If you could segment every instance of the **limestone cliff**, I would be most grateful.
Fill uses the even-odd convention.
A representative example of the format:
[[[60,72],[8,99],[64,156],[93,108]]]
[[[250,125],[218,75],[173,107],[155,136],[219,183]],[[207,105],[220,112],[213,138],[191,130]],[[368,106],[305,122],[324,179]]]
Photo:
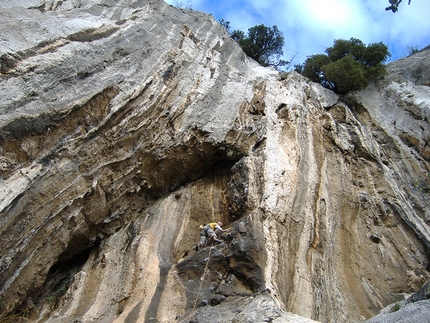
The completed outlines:
[[[0,303],[2,318],[25,317],[31,322],[317,322],[359,322],[374,316],[381,308],[420,288],[430,277],[428,265],[430,207],[429,196],[429,124],[430,92],[424,76],[408,81],[401,65],[391,64],[388,78],[355,95],[342,98],[293,72],[281,80],[277,71],[262,67],[247,57],[214,18],[203,13],[175,8],[159,0],[85,0],[55,1],[23,0],[0,3],[0,111],[1,180],[0,189]],[[221,220],[230,231],[221,236],[224,243],[194,251],[200,223]],[[428,66],[428,50],[408,58],[404,66]]]

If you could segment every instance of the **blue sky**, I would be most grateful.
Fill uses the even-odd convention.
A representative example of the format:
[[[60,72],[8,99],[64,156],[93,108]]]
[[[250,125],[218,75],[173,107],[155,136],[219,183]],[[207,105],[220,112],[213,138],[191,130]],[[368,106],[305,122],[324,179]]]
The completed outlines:
[[[243,0],[165,0],[167,3],[212,14],[218,20],[223,19],[230,22],[232,29],[239,29],[246,32],[250,27],[261,24],[268,26],[276,25],[283,34],[285,42],[284,49],[284,59],[289,60],[296,54],[292,65],[303,63],[307,56],[324,52],[326,48],[332,46],[334,39],[349,39],[353,37],[362,40],[365,44],[383,42],[388,46],[392,56],[389,61],[408,56],[407,46],[421,49],[430,44],[430,0],[412,0],[410,5],[407,4],[408,0],[402,2],[397,13],[384,10],[389,4],[388,0]]]

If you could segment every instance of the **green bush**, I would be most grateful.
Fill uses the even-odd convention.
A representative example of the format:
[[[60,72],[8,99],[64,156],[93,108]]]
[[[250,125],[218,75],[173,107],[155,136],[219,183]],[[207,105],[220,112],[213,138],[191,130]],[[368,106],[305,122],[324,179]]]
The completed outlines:
[[[353,58],[351,54],[336,61],[323,66],[322,69],[326,78],[328,79],[326,86],[332,89],[338,93],[347,93],[352,91],[361,90],[365,88],[368,84],[362,65]]]
[[[264,66],[270,66],[277,67],[286,65],[290,62],[279,59],[283,54],[284,38],[281,32],[275,24],[273,27],[268,27],[262,24],[249,28],[247,33],[240,30],[235,30],[230,33],[230,22],[223,19],[221,19],[220,24],[226,28],[233,40],[237,42],[245,53],[250,57],[259,63]]]
[[[400,310],[400,308],[401,308],[399,303],[396,303],[391,309],[391,311],[392,313]]]
[[[387,46],[381,42],[379,43],[373,43],[366,46],[360,39],[352,38],[349,40],[335,40],[333,46],[326,49],[326,54],[320,54],[309,56],[303,65],[297,65],[295,70],[315,82],[321,83],[324,86],[340,94],[344,94],[352,91],[356,91],[364,89],[370,81],[386,75],[386,71],[384,63],[390,55]]]
[[[324,71],[323,73],[322,67],[330,63],[330,60],[328,56],[323,54],[316,54],[318,55],[313,55],[308,57],[308,58],[303,66],[303,69],[301,74],[308,77],[309,78],[314,82],[322,83],[323,84],[325,80]]]

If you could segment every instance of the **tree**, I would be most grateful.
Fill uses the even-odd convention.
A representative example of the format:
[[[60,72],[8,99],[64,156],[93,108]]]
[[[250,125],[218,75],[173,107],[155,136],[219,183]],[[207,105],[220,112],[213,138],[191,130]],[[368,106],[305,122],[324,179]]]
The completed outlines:
[[[229,21],[225,21],[222,17],[219,21],[220,24],[226,29],[229,34],[230,34],[230,28],[231,30],[230,23]]]
[[[302,69],[303,71],[301,74],[309,78],[314,82],[324,84],[325,80],[324,71],[323,73],[322,67],[330,63],[330,60],[328,56],[323,54],[316,54],[318,55],[313,55],[308,57],[305,62]]]
[[[398,7],[402,1],[403,0],[389,0],[390,6],[389,6],[384,9],[388,11],[390,10],[394,13],[398,11]],[[411,2],[411,0],[409,0],[408,3],[409,6]]]
[[[264,66],[272,66],[277,67],[286,65],[290,62],[279,59],[283,55],[284,37],[275,24],[273,27],[268,27],[262,24],[249,28],[247,34],[240,30],[235,30],[230,33],[230,22],[221,18],[220,23],[226,28],[233,40],[235,40],[246,54]]]
[[[313,81],[321,84],[325,87],[331,89],[337,93],[344,94],[348,92],[361,90],[365,88],[370,81],[385,75],[386,72],[384,63],[390,55],[387,46],[381,42],[379,43],[373,43],[366,46],[360,39],[352,38],[349,40],[335,40],[333,46],[326,49],[326,54],[320,54],[309,56],[303,65],[297,65],[296,70]]]
[[[351,38],[350,40],[339,39],[334,42],[334,46],[327,48],[326,51],[330,60],[331,61],[335,61],[351,54],[355,60],[359,60],[363,58],[366,47],[361,40],[355,38]]]
[[[353,91],[362,90],[369,84],[361,64],[353,58],[354,57],[350,54],[347,56],[343,57],[336,61],[323,66],[322,69],[324,73],[326,79],[325,83],[322,84],[338,93],[344,94]]]
[[[294,65],[294,71],[295,71],[300,74],[303,74],[304,67],[304,63],[302,64],[298,64]]]
[[[230,35],[234,41],[238,42],[246,38],[245,33],[243,31],[239,30],[235,30],[233,31],[232,31]]]

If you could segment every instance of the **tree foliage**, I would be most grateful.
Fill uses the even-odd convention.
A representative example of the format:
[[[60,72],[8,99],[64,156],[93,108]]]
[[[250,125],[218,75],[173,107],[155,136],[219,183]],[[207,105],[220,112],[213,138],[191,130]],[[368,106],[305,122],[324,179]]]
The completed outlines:
[[[289,62],[279,59],[283,55],[284,37],[275,24],[273,27],[268,27],[262,24],[249,28],[247,33],[240,30],[234,30],[230,32],[230,22],[221,19],[220,22],[226,29],[229,33],[232,39],[236,41],[247,55],[264,66],[272,66],[276,67],[281,66],[285,66]]]
[[[364,70],[359,62],[355,60],[351,54],[343,57],[336,61],[323,66],[322,69],[327,80],[326,83],[327,87],[332,89],[339,93],[347,93],[352,91],[364,89],[368,85],[368,81],[365,75]]]
[[[309,56],[306,60],[304,64],[295,66],[295,70],[314,81],[320,83],[325,87],[333,90],[338,93],[343,94],[348,92],[361,90],[365,88],[371,80],[384,76],[386,72],[384,63],[390,55],[387,46],[381,42],[379,43],[373,43],[366,46],[360,39],[352,38],[349,40],[335,40],[333,46],[327,48],[324,54],[320,54]]]
[[[304,64],[302,69],[302,73],[303,75],[308,77],[309,78],[314,82],[324,84],[325,80],[324,71],[323,73],[322,67],[330,63],[330,60],[328,56],[323,54],[316,54],[318,55],[313,55],[308,57]]]
[[[385,10],[390,11],[390,10],[394,13],[398,11],[398,7],[402,1],[403,0],[389,0],[390,6],[386,7]],[[409,6],[411,2],[411,0],[409,0],[408,3]]]
[[[226,29],[229,34],[231,33],[231,31],[230,22],[225,20],[222,17],[219,21],[220,24]]]

